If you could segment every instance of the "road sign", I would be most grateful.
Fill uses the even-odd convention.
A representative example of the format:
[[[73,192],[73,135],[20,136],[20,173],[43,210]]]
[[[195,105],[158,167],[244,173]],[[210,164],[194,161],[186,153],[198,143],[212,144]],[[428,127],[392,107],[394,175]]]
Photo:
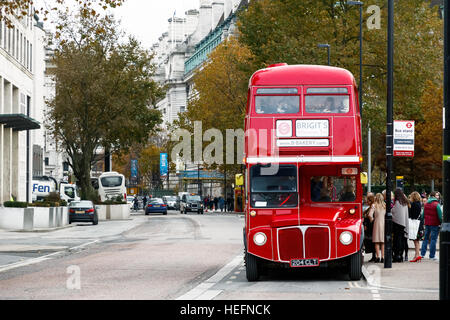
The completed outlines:
[[[414,121],[394,121],[394,133],[393,137],[394,143],[394,157],[414,157],[415,123]]]

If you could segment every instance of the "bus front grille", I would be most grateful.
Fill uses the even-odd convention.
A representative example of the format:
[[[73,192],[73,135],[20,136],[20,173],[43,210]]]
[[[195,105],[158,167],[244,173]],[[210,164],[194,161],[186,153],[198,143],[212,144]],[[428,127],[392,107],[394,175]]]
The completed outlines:
[[[328,227],[304,226],[300,227],[295,227],[280,229],[278,231],[278,249],[280,261],[288,262],[294,259],[304,259],[317,258],[322,260],[324,259],[328,259],[330,255],[330,233]]]
[[[301,230],[298,228],[291,228],[279,230],[278,236],[278,240],[280,260],[285,261],[289,261],[292,259],[300,259],[304,258],[303,253],[303,243]]]

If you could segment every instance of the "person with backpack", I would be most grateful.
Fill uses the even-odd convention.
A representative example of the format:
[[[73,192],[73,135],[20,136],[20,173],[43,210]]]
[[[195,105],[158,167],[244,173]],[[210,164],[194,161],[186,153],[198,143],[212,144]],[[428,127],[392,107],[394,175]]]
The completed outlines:
[[[430,194],[428,201],[424,206],[424,209],[422,213],[422,216],[424,220],[425,229],[425,233],[424,238],[421,249],[421,255],[422,259],[424,258],[426,253],[428,249],[428,242],[430,245],[429,251],[429,256],[430,260],[436,261],[439,259],[435,256],[436,252],[436,246],[437,240],[440,230],[440,226],[442,222],[442,210],[439,201],[436,197],[436,192],[432,191]]]

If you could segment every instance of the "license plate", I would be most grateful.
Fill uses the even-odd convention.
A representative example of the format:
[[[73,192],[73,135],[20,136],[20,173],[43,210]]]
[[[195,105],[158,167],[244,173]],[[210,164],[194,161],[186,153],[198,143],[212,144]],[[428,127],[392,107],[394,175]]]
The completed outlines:
[[[294,259],[290,261],[290,266],[295,268],[296,267],[315,267],[319,266],[320,262],[319,259],[315,259],[315,258],[313,259]]]
[[[154,205],[154,207],[160,207],[160,205]]]
[[[75,211],[76,214],[83,214],[86,212],[84,211]]]

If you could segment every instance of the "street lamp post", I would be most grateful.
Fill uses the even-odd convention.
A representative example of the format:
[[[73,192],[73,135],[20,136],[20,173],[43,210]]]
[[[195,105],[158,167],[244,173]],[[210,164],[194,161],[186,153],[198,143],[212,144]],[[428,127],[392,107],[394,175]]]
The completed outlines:
[[[443,209],[443,219],[439,237],[440,241],[439,278],[440,286],[439,284],[440,300],[450,300],[449,284],[450,278],[449,262],[450,256],[450,126],[447,125],[450,123],[450,40],[450,4],[448,0],[444,1],[444,6],[442,14],[444,19],[444,122],[443,145],[443,198],[444,202]]]
[[[363,63],[363,7],[364,3],[360,1],[348,1],[347,4],[350,5],[358,5],[359,7],[359,11],[360,19],[359,26],[360,30],[359,30],[360,52],[360,60],[359,65],[360,69],[359,82],[359,95],[360,109],[361,115],[362,117],[363,99],[363,69],[362,71]]]
[[[328,44],[318,44],[318,47],[321,48],[327,48],[328,59],[328,63],[329,67],[331,65],[330,52],[330,45]]]
[[[360,1],[347,1],[347,5],[359,5],[359,38],[360,44],[359,69],[360,67],[359,74],[360,72],[359,79],[359,95],[360,113],[362,119],[363,113],[363,7],[364,3]],[[371,192],[371,130],[369,122],[368,133],[368,192]]]
[[[386,175],[386,206],[385,229],[385,253],[384,268],[392,268],[392,225],[391,202],[392,178],[393,145],[393,115],[394,93],[394,74],[393,70],[394,66],[394,0],[388,0],[388,30],[387,75],[387,124],[386,147],[386,166],[387,170]]]

